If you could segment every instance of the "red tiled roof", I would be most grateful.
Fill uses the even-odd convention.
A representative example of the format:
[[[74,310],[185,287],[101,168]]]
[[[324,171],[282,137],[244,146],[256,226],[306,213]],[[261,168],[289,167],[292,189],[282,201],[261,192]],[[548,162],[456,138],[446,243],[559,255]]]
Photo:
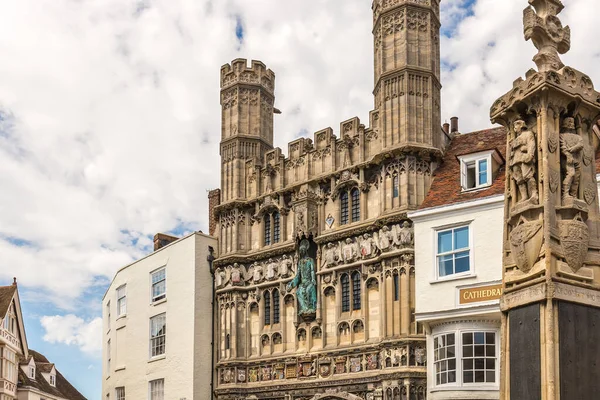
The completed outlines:
[[[465,134],[456,135],[452,140],[440,165],[434,173],[431,187],[424,201],[418,209],[423,209],[459,203],[483,198],[504,193],[505,187],[505,169],[503,164],[493,178],[492,185],[485,189],[462,192],[460,163],[457,157],[489,150],[496,150],[505,161],[506,145],[506,130],[503,126]]]

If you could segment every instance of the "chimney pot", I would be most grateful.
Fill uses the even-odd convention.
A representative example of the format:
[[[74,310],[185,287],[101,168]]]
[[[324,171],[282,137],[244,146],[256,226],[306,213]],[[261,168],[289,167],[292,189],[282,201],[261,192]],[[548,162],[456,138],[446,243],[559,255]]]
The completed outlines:
[[[450,134],[450,124],[446,122],[446,123],[443,124],[443,129],[446,134]]]
[[[452,117],[451,120],[451,133],[457,133],[459,132],[458,117]]]

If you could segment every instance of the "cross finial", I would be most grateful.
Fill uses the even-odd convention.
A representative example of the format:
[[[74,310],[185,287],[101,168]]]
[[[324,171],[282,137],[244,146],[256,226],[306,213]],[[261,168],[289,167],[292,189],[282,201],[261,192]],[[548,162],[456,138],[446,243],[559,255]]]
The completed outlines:
[[[560,0],[529,0],[530,6],[525,9],[523,18],[525,39],[527,40],[531,39],[538,51],[533,60],[536,64],[540,72],[560,69],[565,66],[560,59],[559,54],[565,54],[570,48],[570,27],[563,27],[561,22],[557,15],[561,12],[564,7]]]

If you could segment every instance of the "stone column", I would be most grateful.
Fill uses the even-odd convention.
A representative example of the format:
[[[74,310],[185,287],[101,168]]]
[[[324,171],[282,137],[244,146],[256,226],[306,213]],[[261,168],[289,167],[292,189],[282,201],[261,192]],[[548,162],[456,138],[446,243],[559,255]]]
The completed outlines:
[[[559,56],[570,49],[570,29],[562,26],[557,16],[564,9],[560,0],[532,0],[524,12],[525,38],[531,39],[540,52],[533,58],[539,70],[529,70],[523,79],[516,80],[511,91],[497,100],[491,108],[492,121],[500,123],[507,129],[505,220],[504,227],[501,365],[501,399],[521,400],[596,399],[600,390],[600,370],[597,366],[600,355],[600,241],[596,174],[594,156],[598,147],[598,138],[592,130],[600,116],[600,93],[596,92],[588,76],[562,63]]]
[[[408,335],[410,332],[410,296],[409,283],[408,266],[406,265],[400,270],[400,298],[401,302],[400,313],[401,328],[400,331],[402,335]]]

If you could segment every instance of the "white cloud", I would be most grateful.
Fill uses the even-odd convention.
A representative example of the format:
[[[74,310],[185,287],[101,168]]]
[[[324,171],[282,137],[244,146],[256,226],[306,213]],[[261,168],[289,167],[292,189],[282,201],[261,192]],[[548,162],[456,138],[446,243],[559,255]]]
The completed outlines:
[[[366,123],[372,104],[373,71],[370,0],[156,0],[143,2],[134,0],[76,1],[71,0],[23,0],[5,3],[0,18],[0,249],[0,283],[17,276],[22,286],[43,292],[63,309],[97,283],[99,278],[109,279],[118,268],[149,251],[152,235],[158,231],[207,229],[207,189],[219,186],[219,141],[220,137],[219,66],[239,57],[260,59],[277,73],[276,105],[284,114],[275,116],[275,144],[287,151],[287,142],[302,132],[313,132],[331,125],[337,131],[340,122],[357,115]],[[448,68],[443,71],[443,120],[458,114],[463,131],[490,127],[488,109],[496,98],[510,89],[513,81],[535,65],[530,61],[535,51],[532,44],[523,41],[521,14],[527,0],[444,0],[441,20],[454,36],[442,39],[442,57]],[[572,25],[573,50],[563,59],[600,83],[599,59],[600,43],[587,40],[600,35],[593,12],[596,0],[569,0],[562,20]],[[242,46],[234,34],[238,18],[245,28]]]
[[[98,357],[102,349],[101,339],[102,331],[102,318],[97,318],[86,321],[72,314],[68,314],[63,316],[58,315],[54,316],[43,316],[40,320],[41,324],[45,331],[43,340],[52,344],[59,343],[71,346],[76,346],[83,352]]]

